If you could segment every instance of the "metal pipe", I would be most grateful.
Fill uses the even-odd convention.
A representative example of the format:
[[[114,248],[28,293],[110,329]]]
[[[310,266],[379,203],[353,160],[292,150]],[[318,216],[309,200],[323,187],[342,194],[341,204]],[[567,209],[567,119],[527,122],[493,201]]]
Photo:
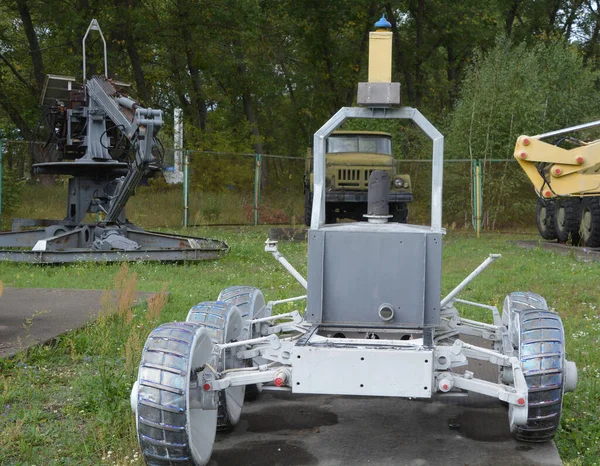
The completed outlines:
[[[188,227],[188,221],[189,199],[189,155],[186,153],[184,157],[184,162],[183,197],[183,208],[184,212],[183,219],[183,227],[186,228]]]
[[[0,231],[2,231],[2,178],[3,158],[2,159],[3,152],[3,141],[4,140],[0,139]]]
[[[476,228],[477,238],[480,238],[481,226],[482,217],[481,219],[482,211],[482,190],[481,169],[481,165],[479,161],[476,161],[475,172],[476,184],[475,182],[476,194]]]
[[[182,172],[182,159],[183,139],[184,135],[183,130],[182,108],[174,108],[174,147],[175,151],[174,156],[174,171],[177,175]]]
[[[86,51],[85,42],[90,31],[93,30],[97,30],[101,37],[103,43],[104,57],[104,76],[108,78],[107,63],[107,50],[106,41],[100,28],[99,24],[96,19],[92,19],[84,36],[82,41],[83,61],[83,82],[87,81],[86,74]]]
[[[487,305],[479,303],[461,299],[457,299],[454,301],[461,303],[469,305],[476,307],[478,307],[494,311],[494,310],[497,311],[497,309],[495,306]]]
[[[307,290],[307,280],[303,277],[300,274],[280,253],[277,248],[277,241],[273,241],[268,239],[265,246],[265,252],[271,252],[277,261],[281,263],[300,284]]]
[[[254,225],[257,226],[260,221],[260,204],[261,186],[262,164],[262,154],[255,154],[255,181],[254,204]]]
[[[488,258],[480,265],[442,300],[440,305],[442,309],[475,278],[485,270],[492,262],[501,257],[501,254],[490,254]]]
[[[272,306],[280,304],[293,302],[303,300],[307,298],[307,295],[298,296],[298,297],[283,299],[284,300],[268,301],[267,306],[271,305]]]
[[[292,320],[294,320],[300,316],[299,312],[296,310],[291,312],[282,314],[272,315],[267,317],[255,319],[251,320],[250,323],[253,324],[272,321],[287,318],[292,318]]]
[[[600,120],[596,121],[574,126],[554,131],[537,135],[530,137],[533,139],[543,139],[549,137],[558,135],[570,132],[580,131],[586,129],[597,126],[600,126]]]

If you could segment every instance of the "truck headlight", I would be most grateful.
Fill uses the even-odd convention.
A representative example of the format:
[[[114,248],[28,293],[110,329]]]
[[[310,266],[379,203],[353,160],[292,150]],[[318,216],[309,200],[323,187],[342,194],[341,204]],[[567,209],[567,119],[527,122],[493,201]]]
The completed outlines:
[[[403,188],[405,185],[405,183],[403,179],[401,178],[396,178],[394,181],[394,186],[397,188]]]

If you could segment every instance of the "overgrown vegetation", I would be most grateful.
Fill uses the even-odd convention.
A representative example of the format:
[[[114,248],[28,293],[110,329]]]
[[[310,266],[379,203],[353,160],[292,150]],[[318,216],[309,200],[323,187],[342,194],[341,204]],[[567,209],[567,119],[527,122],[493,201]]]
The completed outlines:
[[[281,266],[262,250],[266,228],[237,230],[189,230],[185,234],[222,238],[232,246],[230,253],[218,261],[181,264],[134,263],[128,266],[86,263],[51,267],[4,262],[0,263],[0,278],[7,287],[91,287],[108,290],[103,301],[103,311],[94,324],[63,335],[50,345],[36,347],[10,360],[0,360],[0,464],[71,464],[75,465],[120,464],[141,464],[137,450],[134,422],[129,406],[129,390],[135,378],[141,349],[150,330],[160,322],[184,319],[189,308],[198,302],[215,299],[220,290],[228,286],[245,284],[260,287],[269,301],[301,294],[302,289]],[[478,240],[471,235],[451,231],[445,241],[443,260],[443,292],[449,292],[491,252],[503,253],[503,258],[466,288],[461,297],[500,306],[506,294],[512,291],[529,290],[541,293],[562,316],[567,337],[567,354],[579,367],[579,384],[576,392],[565,396],[562,426],[556,440],[563,461],[569,465],[593,465],[600,455],[600,322],[599,315],[600,291],[597,286],[600,262],[583,263],[571,256],[560,256],[540,249],[524,250],[509,241],[519,238],[538,239],[536,234],[488,234]],[[306,243],[285,243],[279,248],[302,274],[306,274]],[[146,305],[131,307],[131,299],[135,290],[159,292],[159,299]],[[487,310],[461,309],[468,317],[491,321]]]

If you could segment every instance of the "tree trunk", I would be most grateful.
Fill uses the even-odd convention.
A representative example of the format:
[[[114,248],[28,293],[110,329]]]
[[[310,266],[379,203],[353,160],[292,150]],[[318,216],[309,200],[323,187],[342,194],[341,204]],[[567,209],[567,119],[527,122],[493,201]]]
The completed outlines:
[[[42,55],[39,44],[36,32],[33,25],[28,5],[26,0],[16,0],[16,5],[20,15],[29,45],[30,53],[34,71],[34,75],[39,91],[41,91],[43,87],[45,79],[45,75]]]
[[[132,31],[132,24],[131,13],[136,7],[136,0],[114,0],[114,4],[119,20],[117,30],[120,37],[124,42],[126,51],[130,60],[134,76],[138,97],[143,102],[147,102],[150,100],[139,53],[136,41]]]
[[[508,7],[505,18],[505,30],[507,37],[511,38],[513,25],[517,15],[517,12],[522,0],[513,0],[511,4],[508,5]]]
[[[450,43],[446,46],[447,52],[447,77],[450,84],[449,94],[450,108],[452,108],[455,101],[458,95],[459,89],[458,74],[459,64],[459,60],[457,54],[456,54],[454,45]]]
[[[587,44],[586,51],[584,55],[584,65],[587,65],[588,61],[594,58],[596,54],[596,48],[599,36],[600,36],[600,17],[598,13],[595,13],[599,9],[598,1],[596,1],[596,9],[592,8],[591,2],[590,0],[589,5],[590,11],[594,12],[594,21],[593,31],[591,36]]]
[[[418,107],[422,106],[424,77],[422,66],[423,62],[422,56],[424,52],[423,48],[424,42],[424,20],[425,0],[418,0],[416,19],[416,53],[415,76],[416,85],[415,100],[415,105]]]
[[[203,86],[201,79],[200,71],[197,65],[197,56],[195,51],[191,48],[193,43],[192,34],[187,23],[188,11],[189,3],[178,0],[178,12],[180,20],[181,34],[185,48],[186,64],[191,78],[192,90],[190,94],[192,117],[194,124],[204,131],[206,127],[207,112]]]
[[[554,0],[549,3],[548,20],[548,24],[545,31],[549,34],[553,31],[556,24],[558,12],[560,11],[562,5],[562,0]]]
[[[583,0],[579,0],[573,3],[570,12],[569,10],[563,28],[563,34],[566,40],[570,41],[571,37],[573,24],[578,15],[580,9],[583,3]]]
[[[126,49],[130,59],[134,74],[134,77],[139,98],[146,106],[150,100],[150,96],[147,88],[139,54],[132,35],[128,33],[125,39],[126,45]]]
[[[15,107],[6,94],[0,88],[0,106],[10,118],[11,120],[19,130],[24,140],[31,141],[33,138],[33,132],[31,128],[28,123],[24,120],[20,113],[18,108]]]

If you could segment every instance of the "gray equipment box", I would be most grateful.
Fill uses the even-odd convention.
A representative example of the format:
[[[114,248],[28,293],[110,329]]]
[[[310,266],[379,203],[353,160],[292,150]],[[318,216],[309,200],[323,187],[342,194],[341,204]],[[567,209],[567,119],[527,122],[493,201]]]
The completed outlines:
[[[436,327],[440,321],[441,263],[441,233],[433,232],[430,227],[392,223],[376,225],[362,222],[333,225],[326,225],[317,230],[309,230],[308,283],[308,297],[306,319],[310,322],[341,327],[350,327],[354,326],[391,329]],[[385,313],[386,320],[381,315],[381,308],[392,308]]]

